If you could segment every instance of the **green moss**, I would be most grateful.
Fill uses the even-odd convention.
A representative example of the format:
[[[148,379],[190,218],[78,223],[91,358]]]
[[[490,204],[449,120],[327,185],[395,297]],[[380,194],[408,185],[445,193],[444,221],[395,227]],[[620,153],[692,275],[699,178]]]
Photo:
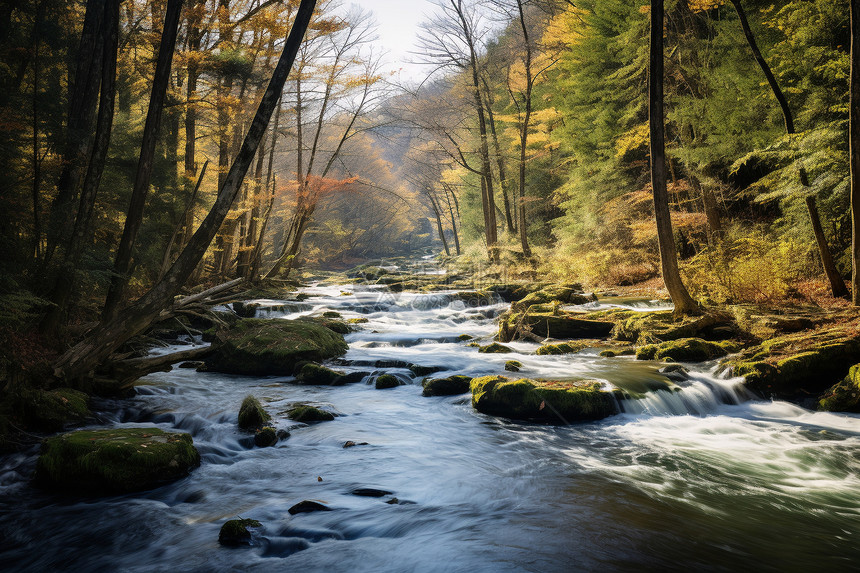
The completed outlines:
[[[296,363],[303,360],[319,361],[341,355],[348,349],[343,337],[318,322],[309,320],[259,319],[245,319],[237,322],[233,328],[219,332],[212,353],[206,362],[208,371],[253,375],[291,375]]]
[[[475,342],[471,342],[466,345],[468,347],[482,348],[481,347],[481,345],[479,343]]]
[[[400,380],[395,376],[388,374],[384,374],[376,378],[375,383],[375,389],[387,389],[396,387],[401,385]]]
[[[521,362],[514,360],[510,360],[505,363],[504,370],[514,372],[519,372],[523,366]]]
[[[345,374],[314,363],[309,362],[302,366],[296,378],[300,383],[311,385],[332,385],[337,380]]]
[[[533,335],[543,338],[572,339],[602,339],[610,335],[615,323],[580,318],[580,315],[549,311],[545,312],[535,312],[533,307],[528,313],[513,311],[506,313],[500,318],[497,339],[502,342],[508,342],[520,336],[519,329],[526,330]]]
[[[524,310],[531,306],[557,303],[558,304],[585,304],[596,299],[583,295],[579,290],[579,285],[552,285],[529,294],[520,300],[512,304],[512,308],[516,310]]]
[[[67,425],[80,422],[91,415],[88,405],[89,398],[85,393],[67,388],[62,388],[55,390],[26,390],[11,398],[13,415],[22,420],[25,426],[32,430],[48,432],[55,432],[63,430]]]
[[[271,427],[264,427],[256,432],[254,436],[254,442],[257,447],[268,447],[276,445],[278,441],[277,431]]]
[[[238,424],[241,429],[250,430],[254,430],[260,428],[272,418],[264,409],[258,400],[252,395],[247,395],[244,399],[241,405],[238,416]]]
[[[646,345],[637,349],[637,359],[644,360],[657,360],[687,362],[700,362],[725,356],[727,352],[723,345],[697,338],[686,338],[673,340],[653,345]]]
[[[332,318],[337,319],[341,318],[342,315],[338,312],[334,311],[326,311],[321,315],[325,318]]]
[[[457,337],[457,340],[462,342],[471,340],[474,338],[470,335],[466,334],[462,334]]]
[[[819,401],[819,410],[842,412],[860,412],[860,364],[851,367],[847,376],[841,381],[829,389],[824,393]]]
[[[598,420],[617,413],[616,403],[612,393],[602,390],[601,383],[593,381],[575,381],[571,382],[551,381],[539,381],[524,379],[512,381],[504,377],[490,376],[472,380],[470,386],[472,393],[472,404],[477,410],[487,414],[517,419],[537,420],[568,423],[579,421]]]
[[[580,351],[589,346],[588,343],[580,342],[563,342],[565,343],[547,344],[543,345],[536,350],[536,355],[557,355],[575,353]]]
[[[492,343],[485,346],[479,346],[479,353],[510,353],[515,351],[511,348],[498,343]]]
[[[433,396],[458,395],[469,392],[471,379],[469,376],[456,375],[445,378],[427,379],[422,383],[423,389],[422,395],[426,397]]]
[[[234,519],[224,523],[219,532],[219,544],[228,546],[250,545],[252,541],[252,534],[248,528],[257,528],[261,527],[261,523],[253,519]]]
[[[181,433],[168,433],[156,428],[122,428],[107,430],[80,431],[59,435],[45,440],[37,463],[35,480],[39,485],[55,489],[107,494],[137,491],[150,488],[185,476],[194,467],[199,465],[200,457],[189,434]]]
[[[289,418],[298,422],[332,421],[336,417],[332,413],[310,405],[304,404],[298,404],[286,412]]]
[[[361,317],[357,318],[350,318],[345,321],[349,324],[361,324],[368,323],[369,319],[364,317]]]

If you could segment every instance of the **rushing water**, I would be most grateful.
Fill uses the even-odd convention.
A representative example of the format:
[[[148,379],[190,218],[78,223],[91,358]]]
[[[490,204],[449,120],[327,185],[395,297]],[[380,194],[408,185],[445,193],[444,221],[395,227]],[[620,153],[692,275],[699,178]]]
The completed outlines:
[[[62,496],[37,491],[28,484],[37,451],[0,459],[0,567],[20,571],[222,571],[608,571],[697,570],[845,571],[860,568],[860,422],[856,416],[809,412],[787,403],[755,401],[737,389],[737,381],[716,379],[704,367],[693,370],[678,392],[652,390],[667,383],[654,364],[599,356],[595,350],[567,356],[535,356],[536,343],[511,343],[517,354],[479,354],[455,338],[463,333],[488,340],[503,304],[474,308],[441,294],[421,295],[348,286],[310,288],[308,301],[283,307],[274,301],[260,315],[291,317],[331,310],[370,321],[348,338],[351,348],[338,367],[348,371],[374,370],[373,361],[392,360],[446,368],[445,374],[502,374],[505,360],[521,360],[524,376],[554,378],[589,376],[644,395],[644,399],[622,401],[626,413],[592,424],[541,426],[493,418],[474,412],[466,396],[423,398],[418,381],[385,391],[363,383],[340,387],[297,386],[286,377],[253,378],[177,369],[145,378],[131,402],[102,404],[107,425],[152,425],[191,433],[202,456],[202,466],[185,479],[146,493],[97,499]],[[236,426],[237,407],[248,392],[260,397],[291,437],[272,448],[256,449]],[[258,547],[230,549],[216,543],[221,523],[236,516],[259,519],[265,526],[264,539]],[[295,424],[280,414],[293,401],[319,402],[342,414],[333,421],[309,425]],[[288,508],[304,499],[321,500],[334,511],[289,515]],[[378,499],[350,493],[363,486],[392,492]],[[405,380],[412,380],[407,368],[379,368]],[[344,449],[347,440],[369,444]]]

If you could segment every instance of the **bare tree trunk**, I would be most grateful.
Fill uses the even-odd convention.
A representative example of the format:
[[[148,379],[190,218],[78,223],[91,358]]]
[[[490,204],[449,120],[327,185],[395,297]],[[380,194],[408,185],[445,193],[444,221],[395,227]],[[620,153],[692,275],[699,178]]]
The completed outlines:
[[[496,129],[494,113],[492,107],[491,91],[486,79],[483,74],[481,78],[487,96],[485,102],[485,106],[496,159],[499,176],[499,184],[503,200],[504,214],[507,227],[510,232],[515,233],[517,228],[513,218],[508,195],[508,184],[504,158],[498,138]]]
[[[194,270],[205,253],[236,198],[243,180],[252,162],[280,95],[314,10],[316,0],[302,0],[281,56],[237,157],[211,210],[175,263],[162,279],[146,294],[126,309],[122,316],[102,323],[93,333],[70,349],[55,362],[55,376],[72,382],[88,376],[127,340],[149,327],[172,302],[174,297]]]
[[[184,230],[189,213],[193,211],[193,207],[208,166],[209,162],[208,159],[204,164],[195,186],[188,200],[182,216],[177,224],[165,250],[158,277],[158,281],[162,278],[169,268],[171,261],[171,256],[174,244],[182,231]]]
[[[57,185],[57,195],[52,204],[51,218],[43,264],[48,264],[58,246],[66,243],[71,233],[75,219],[74,205],[81,175],[85,167],[92,136],[90,130],[99,96],[102,67],[101,63],[104,45],[102,20],[105,12],[106,0],[88,0],[81,40],[78,51],[74,83],[69,95],[70,106],[68,118],[62,168]]]
[[[450,194],[454,192],[447,187],[444,187],[446,200],[448,207],[452,228],[452,232],[457,255],[461,255],[461,249],[453,206],[452,205]]]
[[[186,73],[186,112],[184,125],[185,131],[185,154],[184,161],[185,183],[185,192],[186,196],[196,195],[196,190],[200,184],[195,185],[197,174],[196,152],[197,92],[198,81],[200,73],[196,52],[200,51],[202,40],[202,34],[200,28],[205,0],[195,0],[188,11],[188,21],[187,42],[189,55]],[[184,230],[180,245],[180,251],[185,246],[192,236],[194,224],[194,206],[192,201],[186,211],[184,223]]]
[[[764,74],[771,89],[780,106],[784,118],[786,133],[791,135],[796,133],[792,113],[789,107],[787,100],[769,66],[761,53],[751,29],[745,12],[739,0],[730,0],[737,13],[747,41],[755,59]],[[815,234],[821,260],[826,275],[830,283],[833,297],[848,297],[848,291],[843,280],[835,266],[834,262],[822,230],[822,227],[813,195],[806,199],[811,224]],[[809,187],[808,178],[805,169],[801,168],[799,175],[802,186]]]
[[[525,66],[526,78],[525,109],[520,132],[520,145],[518,199],[519,222],[520,226],[519,231],[521,247],[525,257],[531,257],[531,250],[529,245],[527,232],[528,228],[525,207],[526,163],[528,139],[528,132],[532,110],[532,92],[534,81],[532,73],[532,50],[527,26],[525,20],[522,0],[517,0],[519,19],[524,38],[524,42],[526,49],[526,59]]]
[[[664,103],[663,90],[663,32],[664,10],[663,0],[651,0],[649,95],[649,106],[651,173],[654,201],[655,215],[663,279],[678,314],[690,314],[698,311],[698,306],[689,294],[682,281],[678,267],[677,254],[670,216],[666,174],[664,122],[663,107]]]
[[[41,325],[42,332],[51,335],[55,333],[66,311],[68,303],[75,288],[77,267],[86,244],[91,240],[92,230],[92,216],[101,179],[105,165],[111,137],[116,93],[115,86],[118,49],[119,9],[120,0],[108,0],[103,23],[104,29],[104,54],[100,82],[101,86],[97,121],[93,148],[84,181],[72,235],[65,252],[62,266],[56,278],[51,298],[54,305],[50,308]]]
[[[129,280],[136,239],[141,225],[153,167],[154,155],[164,105],[164,101],[170,77],[171,65],[177,37],[183,0],[168,0],[153,84],[144,129],[138,166],[126,221],[116,256],[111,284],[103,312],[106,321],[115,317]]]
[[[849,131],[851,200],[852,222],[852,301],[855,306],[860,306],[860,0],[850,0],[851,20],[851,61],[850,84],[850,126]]]
[[[450,251],[443,227],[440,208],[433,194],[432,189],[427,189],[426,192],[431,204],[434,214],[440,239],[443,245],[446,256],[450,256]]]

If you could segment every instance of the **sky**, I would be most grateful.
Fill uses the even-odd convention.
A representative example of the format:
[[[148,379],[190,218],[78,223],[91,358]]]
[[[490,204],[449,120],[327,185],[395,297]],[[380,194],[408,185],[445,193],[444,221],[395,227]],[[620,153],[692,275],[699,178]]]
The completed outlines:
[[[401,81],[421,81],[428,70],[426,65],[410,64],[408,60],[415,60],[416,56],[408,52],[414,51],[420,22],[428,21],[428,15],[434,12],[434,7],[430,0],[363,0],[359,2],[350,2],[372,12],[378,25],[379,47],[388,53],[386,70],[400,71]]]

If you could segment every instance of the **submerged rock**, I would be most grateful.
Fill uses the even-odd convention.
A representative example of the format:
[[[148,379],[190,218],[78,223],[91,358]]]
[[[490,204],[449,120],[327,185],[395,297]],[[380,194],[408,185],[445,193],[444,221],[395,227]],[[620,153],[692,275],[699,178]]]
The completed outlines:
[[[218,540],[221,545],[230,546],[254,545],[256,536],[254,530],[262,526],[259,521],[252,519],[234,519],[224,523],[220,530]]]
[[[600,382],[587,380],[577,381],[543,381],[523,379],[513,381],[503,376],[489,376],[471,380],[472,406],[482,413],[515,419],[549,421],[563,423],[598,420],[617,413],[616,401],[612,393],[603,390]]]
[[[333,421],[336,416],[332,413],[307,404],[298,404],[287,411],[287,416],[294,421],[306,423],[308,422],[323,421]]]
[[[506,371],[515,372],[519,372],[522,367],[523,367],[522,363],[516,360],[510,360],[505,363],[504,368]]]
[[[241,405],[238,416],[238,424],[241,429],[248,430],[255,430],[263,427],[265,423],[269,421],[271,417],[265,410],[254,395],[247,395],[244,399]]]
[[[318,502],[309,500],[305,500],[291,507],[288,511],[292,516],[301,513],[307,513],[321,511],[333,511],[330,507]]]
[[[445,367],[433,366],[425,366],[414,364],[409,367],[409,368],[412,373],[416,376],[426,376],[438,372],[445,370]]]
[[[275,429],[270,427],[264,427],[255,433],[254,442],[257,447],[270,447],[276,445],[279,440],[279,437]]]
[[[728,352],[722,344],[708,341],[698,338],[684,338],[653,345],[646,345],[638,348],[636,354],[638,360],[671,360],[679,362],[701,362],[726,356]]]
[[[301,367],[296,377],[297,381],[303,384],[314,385],[333,385],[344,376],[344,372],[339,372],[315,363],[307,363]]]
[[[344,443],[343,448],[345,449],[358,446],[369,445],[369,443],[367,442],[359,442],[351,441],[351,440]]]
[[[291,375],[297,363],[304,360],[319,361],[338,356],[346,352],[348,348],[342,336],[334,332],[322,324],[309,320],[261,319],[244,319],[237,322],[234,327],[217,333],[212,353],[206,361],[208,371],[253,375]]]
[[[41,486],[59,490],[103,494],[124,493],[149,489],[183,477],[200,464],[200,457],[189,434],[165,432],[157,428],[118,428],[106,430],[77,431],[49,438],[44,441],[36,467],[35,482]]]
[[[465,393],[469,391],[469,385],[471,381],[471,377],[459,375],[456,375],[445,378],[431,379],[424,380],[422,384],[423,388],[422,395],[426,397],[433,396],[437,396],[456,395]]]
[[[373,497],[375,498],[384,497],[393,493],[389,491],[373,488],[357,488],[350,492],[352,495],[364,497]]]

